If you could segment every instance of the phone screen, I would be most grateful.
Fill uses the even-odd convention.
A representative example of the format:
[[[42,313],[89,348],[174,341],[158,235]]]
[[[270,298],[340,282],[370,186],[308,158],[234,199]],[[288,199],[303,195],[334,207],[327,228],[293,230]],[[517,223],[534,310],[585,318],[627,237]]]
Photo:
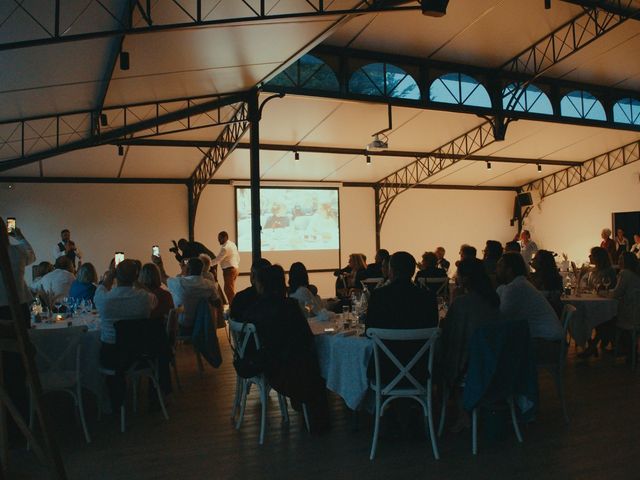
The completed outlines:
[[[155,256],[159,257],[160,255],[160,249],[158,245],[154,245],[152,248],[152,255]]]
[[[12,217],[8,217],[7,220],[7,229],[8,233],[12,233],[15,230],[16,226],[16,219]]]
[[[115,256],[114,257],[116,266],[122,261],[125,259],[124,252],[115,252]]]

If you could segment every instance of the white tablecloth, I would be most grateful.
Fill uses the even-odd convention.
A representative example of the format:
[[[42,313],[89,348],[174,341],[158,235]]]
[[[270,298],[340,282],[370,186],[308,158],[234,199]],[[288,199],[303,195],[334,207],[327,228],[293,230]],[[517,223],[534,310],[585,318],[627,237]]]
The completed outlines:
[[[358,408],[366,396],[368,389],[367,367],[373,351],[372,342],[367,338],[352,335],[346,336],[342,333],[328,334],[323,332],[325,328],[333,327],[333,323],[310,320],[310,327],[316,336],[315,340],[322,377],[325,379],[327,388],[339,395],[350,409],[354,410]]]
[[[593,294],[583,294],[579,297],[573,296],[563,297],[563,302],[573,305],[577,309],[569,326],[569,331],[577,346],[585,346],[588,340],[591,336],[592,329],[601,324],[613,318],[617,313],[618,302],[614,299],[600,297]]]
[[[103,406],[107,407],[108,401],[105,405],[106,392],[103,378],[99,371],[100,365],[100,349],[101,347],[99,325],[99,318],[97,315],[87,314],[51,324],[44,323],[32,325],[32,330],[45,331],[52,335],[30,335],[32,342],[37,349],[44,352],[47,352],[47,346],[56,341],[55,331],[61,329],[67,328],[70,320],[72,326],[81,326],[85,325],[89,328],[81,344],[81,371],[83,387],[95,394],[98,400],[103,402]]]

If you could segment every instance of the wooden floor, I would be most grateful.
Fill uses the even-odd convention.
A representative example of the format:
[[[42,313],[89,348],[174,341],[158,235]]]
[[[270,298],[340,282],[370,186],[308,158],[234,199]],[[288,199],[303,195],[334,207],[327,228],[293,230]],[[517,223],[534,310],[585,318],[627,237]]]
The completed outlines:
[[[70,402],[64,397],[50,399],[56,433],[70,479],[322,479],[421,478],[444,479],[523,479],[632,480],[640,477],[640,373],[634,375],[621,359],[615,363],[611,355],[585,362],[575,360],[572,354],[567,368],[566,383],[571,425],[564,425],[554,387],[548,377],[541,378],[541,405],[537,420],[523,428],[524,444],[519,445],[510,430],[505,441],[491,443],[484,439],[480,428],[479,455],[474,458],[470,452],[470,432],[446,433],[440,441],[441,461],[434,461],[428,440],[380,440],[376,461],[368,460],[371,436],[371,418],[361,413],[358,426],[339,398],[332,396],[333,431],[320,437],[312,437],[303,430],[300,417],[291,410],[291,421],[288,427],[281,426],[276,397],[271,398],[267,435],[264,447],[258,445],[259,405],[254,394],[250,397],[244,423],[240,431],[234,430],[229,419],[235,382],[229,347],[224,346],[224,365],[218,370],[207,368],[204,378],[198,378],[192,352],[185,346],[178,357],[184,392],[175,392],[170,401],[168,422],[157,412],[148,412],[144,400],[138,414],[130,414],[127,434],[120,434],[118,416],[108,416],[97,422],[95,407],[89,407],[89,426],[94,441],[89,445],[84,443],[79,424],[75,421]],[[46,474],[33,455],[23,450],[12,451],[10,479],[46,478]]]

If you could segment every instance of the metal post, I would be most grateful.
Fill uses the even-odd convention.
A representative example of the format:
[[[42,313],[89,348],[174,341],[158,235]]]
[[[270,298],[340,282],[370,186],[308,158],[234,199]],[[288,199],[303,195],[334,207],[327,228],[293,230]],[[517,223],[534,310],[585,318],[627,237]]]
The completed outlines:
[[[187,182],[188,204],[188,233],[189,241],[194,241],[195,233],[194,231],[195,227],[195,218],[196,210],[194,194],[194,183],[192,179]]]
[[[248,97],[248,116],[250,123],[250,178],[251,200],[251,220],[252,242],[252,257],[253,263],[261,258],[261,234],[260,215],[261,211],[260,194],[260,164],[259,131],[260,113],[258,103],[258,90],[253,90]]]
[[[380,237],[381,229],[380,204],[380,189],[379,185],[374,187],[375,201],[375,233],[376,253],[381,247],[381,241]]]

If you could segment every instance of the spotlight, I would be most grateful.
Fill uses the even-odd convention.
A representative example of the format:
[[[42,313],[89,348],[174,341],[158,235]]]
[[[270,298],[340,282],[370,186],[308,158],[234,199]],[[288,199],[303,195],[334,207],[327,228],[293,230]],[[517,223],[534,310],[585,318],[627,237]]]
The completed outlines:
[[[544,8],[548,10],[549,9],[551,8],[551,0],[544,0]]]
[[[488,171],[491,171],[492,167],[491,164],[492,163],[487,161],[486,163],[486,167]]]
[[[367,165],[371,165],[371,158],[368,154],[366,157],[366,163]]]
[[[298,151],[294,152],[294,157],[295,161],[299,161],[300,160],[300,156]]]
[[[101,115],[100,113],[100,125],[104,127],[108,126],[108,118],[106,114],[102,113]]]
[[[541,164],[537,164],[537,170],[539,173],[542,172],[542,168]]]
[[[118,155],[120,156],[124,156],[124,147],[122,145],[118,145]]]
[[[123,70],[129,70],[130,66],[130,61],[129,52],[124,51],[120,51],[120,69]]]
[[[426,16],[437,17],[441,17],[445,15],[447,7],[449,0],[421,0],[422,14]]]

